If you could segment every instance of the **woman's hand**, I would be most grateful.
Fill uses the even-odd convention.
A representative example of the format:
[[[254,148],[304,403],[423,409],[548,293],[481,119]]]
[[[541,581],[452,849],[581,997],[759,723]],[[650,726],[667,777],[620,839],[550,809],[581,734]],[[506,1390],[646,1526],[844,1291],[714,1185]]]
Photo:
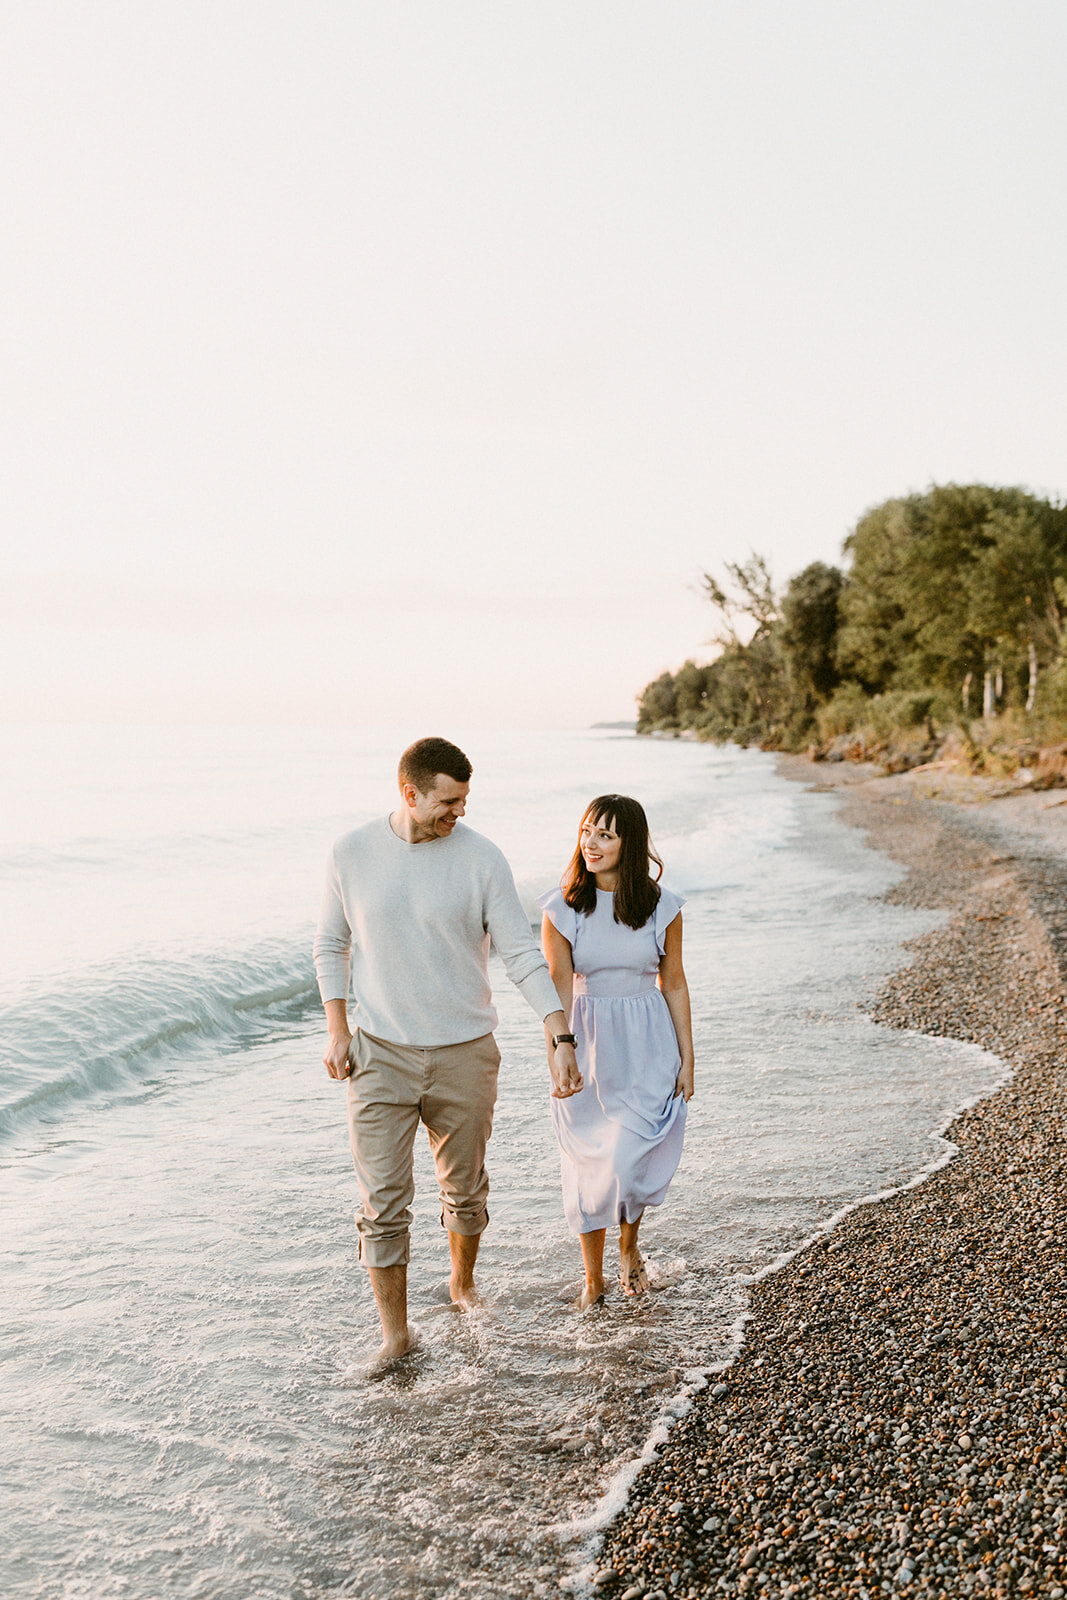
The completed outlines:
[[[687,1104],[693,1096],[695,1087],[694,1078],[694,1065],[691,1061],[688,1065],[683,1065],[678,1074],[674,1091],[674,1098],[681,1094]]]

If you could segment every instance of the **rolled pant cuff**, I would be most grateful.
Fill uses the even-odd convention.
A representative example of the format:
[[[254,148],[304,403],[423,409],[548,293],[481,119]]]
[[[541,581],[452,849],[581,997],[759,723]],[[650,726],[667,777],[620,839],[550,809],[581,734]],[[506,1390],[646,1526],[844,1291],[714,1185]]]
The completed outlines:
[[[408,1234],[389,1236],[381,1238],[367,1237],[360,1234],[358,1243],[359,1259],[363,1266],[369,1268],[384,1268],[408,1265],[410,1256],[410,1238]]]
[[[476,1237],[486,1230],[489,1222],[489,1214],[487,1209],[473,1216],[469,1214],[458,1214],[445,1207],[441,1213],[441,1223],[444,1228],[461,1236]]]

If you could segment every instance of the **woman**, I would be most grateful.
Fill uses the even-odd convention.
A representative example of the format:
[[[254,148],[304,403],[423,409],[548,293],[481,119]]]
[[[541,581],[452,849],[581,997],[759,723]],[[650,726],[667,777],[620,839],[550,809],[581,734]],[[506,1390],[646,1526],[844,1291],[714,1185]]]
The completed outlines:
[[[650,877],[650,862],[661,876],[662,863],[652,847],[644,808],[633,798],[609,794],[593,800],[582,818],[577,848],[558,889],[540,897],[543,946],[556,988],[571,1021],[584,1089],[572,1097],[552,1100],[552,1116],[561,1154],[564,1206],[571,1230],[579,1235],[586,1278],[580,1308],[595,1306],[604,1294],[603,1260],[606,1228],[619,1225],[620,1286],[630,1297],[646,1293],[649,1281],[637,1240],[644,1208],[662,1203],[681,1156],[687,1103],[694,1090],[694,1060],[689,997],[682,961],[682,900]]]

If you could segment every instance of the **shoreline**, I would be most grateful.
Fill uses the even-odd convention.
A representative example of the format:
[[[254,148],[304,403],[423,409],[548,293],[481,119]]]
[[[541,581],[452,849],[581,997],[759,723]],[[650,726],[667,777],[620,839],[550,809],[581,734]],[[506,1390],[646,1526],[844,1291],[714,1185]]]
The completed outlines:
[[[1062,1104],[1067,1028],[1063,1015],[1067,944],[1067,812],[1041,818],[1030,795],[993,818],[937,801],[912,781],[786,757],[780,769],[793,780],[846,791],[841,818],[910,870],[888,899],[949,911],[944,925],[912,942],[912,962],[893,975],[868,1010],[882,1024],[977,1043],[1001,1058],[1013,1073],[998,1089],[957,1116],[946,1131],[958,1153],[919,1182],[848,1213],[834,1229],[753,1286],[743,1348],[721,1380],[699,1394],[633,1483],[625,1509],[604,1529],[594,1582],[597,1594],[629,1600],[715,1595],[826,1596],[1021,1594],[1067,1594],[1067,1369],[1067,1125]]]

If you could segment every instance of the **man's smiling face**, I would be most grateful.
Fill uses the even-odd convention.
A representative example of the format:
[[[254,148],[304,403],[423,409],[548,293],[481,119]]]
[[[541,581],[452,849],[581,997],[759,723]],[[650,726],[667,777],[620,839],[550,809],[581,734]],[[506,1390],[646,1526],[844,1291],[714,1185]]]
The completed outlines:
[[[460,782],[444,774],[437,774],[430,789],[424,794],[411,784],[404,785],[402,791],[404,801],[410,813],[414,842],[424,842],[436,838],[449,837],[458,821],[464,814],[470,787],[470,782]]]

